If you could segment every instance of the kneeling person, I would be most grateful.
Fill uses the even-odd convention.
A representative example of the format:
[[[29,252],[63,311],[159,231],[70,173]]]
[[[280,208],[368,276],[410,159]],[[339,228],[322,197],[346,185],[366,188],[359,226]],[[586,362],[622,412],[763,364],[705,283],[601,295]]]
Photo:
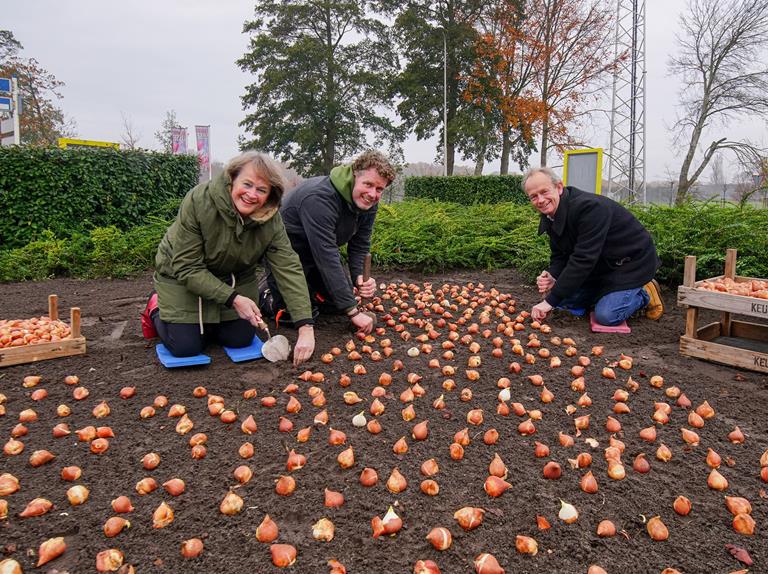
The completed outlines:
[[[564,187],[562,181],[549,167],[530,169],[523,178],[523,187],[532,204],[540,213],[539,234],[548,233],[551,250],[550,266],[537,277],[538,291],[546,296],[544,300],[532,308],[531,315],[534,320],[541,322],[554,307],[577,309],[594,307],[596,322],[611,326],[620,324],[638,310],[646,306],[648,318],[658,319],[664,311],[654,276],[660,264],[652,238],[648,232],[632,213],[618,203],[606,197],[585,192],[573,187]]]
[[[356,330],[370,334],[374,319],[359,311],[355,294],[368,299],[374,295],[377,283],[372,277],[363,282],[363,268],[365,257],[370,249],[371,237],[379,201],[384,190],[395,178],[395,169],[384,155],[376,151],[366,151],[348,165],[336,166],[329,175],[307,179],[286,195],[280,211],[292,246],[300,258],[313,306],[319,311],[346,313]],[[282,288],[275,280],[275,273],[270,271],[267,275],[267,289],[262,291],[261,307],[266,310],[271,307],[273,316],[284,307]],[[350,277],[344,269],[339,247],[346,244]]]
[[[285,186],[281,168],[267,156],[256,152],[246,152],[231,160],[223,172],[212,180],[196,186],[182,200],[177,216],[158,246],[154,279],[155,292],[142,315],[142,326],[146,339],[158,335],[174,356],[192,356],[200,353],[211,338],[226,346],[239,348],[251,345],[256,328],[264,324],[257,303],[259,262],[263,256],[270,264],[273,276],[284,294],[298,331],[298,339],[294,348],[294,364],[301,362],[311,357],[315,345],[309,295],[299,259],[292,249],[278,210]]]

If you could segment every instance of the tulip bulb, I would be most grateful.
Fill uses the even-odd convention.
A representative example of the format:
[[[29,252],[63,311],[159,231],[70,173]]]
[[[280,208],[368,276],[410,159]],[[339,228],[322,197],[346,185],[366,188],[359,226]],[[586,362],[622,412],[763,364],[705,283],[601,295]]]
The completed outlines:
[[[543,473],[544,477],[552,480],[559,479],[562,473],[561,467],[558,463],[554,461],[550,461],[544,466]]]
[[[431,560],[418,560],[414,565],[413,574],[442,574],[439,568],[435,562]]]
[[[202,552],[204,548],[203,542],[198,538],[194,538],[183,541],[181,547],[181,553],[184,558],[195,558],[199,556]]]
[[[65,552],[67,546],[63,537],[55,537],[47,540],[40,545],[38,552],[38,561],[36,565],[38,567],[56,558]]]
[[[402,520],[394,511],[391,505],[383,518],[375,517],[372,519],[373,537],[376,538],[383,534],[392,535],[398,532],[402,527]]]
[[[104,525],[103,529],[105,536],[110,537],[114,537],[118,535],[123,529],[130,527],[130,522],[121,517],[115,516],[108,519]]]
[[[277,539],[279,531],[277,525],[268,514],[267,514],[257,528],[255,535],[256,539],[260,542],[268,544]]]
[[[714,490],[723,491],[728,488],[728,482],[726,478],[715,469],[712,469],[707,479],[707,483],[710,488]]]
[[[371,468],[364,468],[360,476],[359,480],[362,485],[367,487],[373,486],[377,483],[378,479],[378,475],[375,469]]]
[[[647,531],[650,537],[655,541],[662,541],[667,540],[669,536],[669,532],[666,526],[662,521],[660,517],[657,516],[650,519],[647,524]]]
[[[489,473],[494,476],[504,479],[506,479],[508,474],[508,470],[506,466],[497,452],[494,456],[494,458],[489,465]]]
[[[735,515],[733,519],[733,527],[738,533],[750,536],[754,534],[755,526],[755,521],[749,514],[743,513]]]
[[[361,411],[359,414],[355,415],[352,419],[352,423],[354,427],[360,428],[366,426],[367,421],[364,415],[364,411]]]
[[[677,514],[682,516],[686,516],[690,513],[692,506],[691,501],[687,497],[683,496],[678,496],[673,503],[673,508]]]
[[[469,531],[475,529],[482,523],[485,510],[480,508],[470,507],[463,507],[454,513],[454,518],[463,529]]]
[[[440,551],[448,549],[452,543],[452,537],[451,533],[447,528],[441,527],[437,527],[432,529],[426,537],[426,538],[432,545],[435,549]]]
[[[40,516],[48,512],[53,506],[52,502],[44,498],[36,498],[29,502],[23,511],[18,515],[23,518]]]
[[[397,494],[403,491],[407,488],[407,482],[405,478],[399,471],[396,467],[392,472],[386,484],[387,487],[392,493]]]
[[[294,546],[287,544],[274,544],[270,546],[270,551],[273,564],[278,567],[285,568],[290,566],[295,563],[297,552]]]
[[[244,503],[242,498],[238,495],[230,491],[225,496],[220,505],[220,513],[230,516],[237,514],[241,511]]]
[[[579,514],[576,508],[572,505],[560,499],[561,507],[559,511],[558,516],[561,520],[567,524],[575,523],[577,519],[578,521]]]
[[[580,487],[585,493],[592,494],[596,493],[598,490],[598,485],[596,480],[592,472],[588,471],[581,479],[580,483]]]
[[[350,446],[339,454],[337,457],[337,461],[339,465],[342,469],[346,469],[352,467],[355,463],[354,452],[352,446]]]
[[[336,508],[342,506],[344,502],[344,497],[342,493],[330,490],[326,488],[324,491],[325,496],[324,501],[324,506],[331,508]]]
[[[124,513],[133,512],[134,508],[130,500],[127,496],[120,496],[112,500],[111,505],[112,509],[116,512],[120,513]]]
[[[484,489],[487,494],[492,497],[500,497],[507,489],[511,488],[512,484],[497,476],[491,475],[486,478],[484,485]]]
[[[174,521],[174,513],[172,508],[163,501],[155,510],[153,514],[153,528],[159,529],[167,526]]]
[[[643,474],[649,472],[651,468],[649,463],[644,453],[639,453],[635,458],[633,464],[633,468],[636,472],[643,473]]]
[[[76,485],[67,490],[67,496],[68,500],[72,506],[80,505],[86,502],[89,496],[89,490],[84,486],[80,485]]]
[[[596,532],[598,536],[603,537],[613,537],[616,533],[616,529],[615,524],[611,521],[606,519],[600,522],[597,527]]]
[[[519,553],[523,554],[527,554],[533,556],[537,554],[538,550],[538,545],[536,540],[530,537],[521,535],[517,535],[515,543],[516,549]]]
[[[315,540],[320,541],[328,542],[332,540],[334,536],[335,528],[334,524],[328,518],[322,518],[313,525],[312,535]]]
[[[296,483],[293,477],[283,475],[285,476],[280,476],[276,482],[275,492],[282,496],[287,496],[291,495],[294,491],[296,487]]]
[[[746,499],[742,497],[735,497],[725,496],[725,502],[728,509],[732,515],[742,514],[751,514],[752,510],[751,503]]]

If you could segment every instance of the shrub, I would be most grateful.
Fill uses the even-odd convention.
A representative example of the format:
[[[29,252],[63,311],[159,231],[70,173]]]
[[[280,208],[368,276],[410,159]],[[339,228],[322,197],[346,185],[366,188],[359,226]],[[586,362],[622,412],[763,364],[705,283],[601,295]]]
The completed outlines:
[[[372,251],[376,265],[387,270],[410,268],[428,272],[438,272],[453,268],[487,269],[516,268],[531,280],[549,264],[548,237],[537,235],[539,216],[530,205],[521,206],[510,203],[471,206],[422,200],[380,206],[372,242]],[[740,275],[768,278],[768,210],[691,204],[681,207],[641,207],[632,209],[654,237],[662,265],[657,275],[662,282],[675,286],[682,281],[685,255],[697,255],[698,279],[722,274],[726,248],[738,248],[737,271]],[[0,281],[39,280],[61,275],[85,278],[110,277],[126,277],[140,273],[152,267],[157,246],[170,222],[165,219],[155,219],[152,223],[125,232],[113,227],[96,228],[87,234],[77,233],[63,240],[48,232],[22,248],[0,251]]]
[[[405,199],[430,199],[445,202],[452,202],[466,205],[481,204],[495,204],[505,202],[511,202],[517,204],[525,204],[529,201],[522,188],[522,176],[517,175],[505,176],[453,176],[449,177],[429,176],[415,176],[405,179]]]
[[[10,147],[0,149],[0,244],[4,247],[20,247],[38,239],[45,238],[44,231],[49,230],[60,239],[79,233],[86,233],[95,228],[113,226],[124,231],[147,223],[150,215],[166,215],[177,207],[179,199],[198,182],[198,166],[195,156],[177,156],[148,152],[79,148],[73,149]]]

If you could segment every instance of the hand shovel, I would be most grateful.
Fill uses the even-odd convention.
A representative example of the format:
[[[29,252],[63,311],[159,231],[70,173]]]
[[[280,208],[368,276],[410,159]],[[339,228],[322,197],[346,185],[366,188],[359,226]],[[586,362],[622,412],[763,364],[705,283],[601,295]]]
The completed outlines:
[[[365,257],[364,261],[363,270],[363,282],[367,282],[370,277],[371,265],[372,260],[372,256],[369,252]],[[363,311],[363,313],[369,316],[373,321],[373,327],[375,327],[377,322],[377,317],[373,312],[367,311]]]
[[[258,326],[266,333],[267,338],[262,347],[262,356],[271,362],[275,362],[287,360],[289,356],[291,348],[289,342],[285,336],[278,334],[272,337],[267,324],[262,320]]]

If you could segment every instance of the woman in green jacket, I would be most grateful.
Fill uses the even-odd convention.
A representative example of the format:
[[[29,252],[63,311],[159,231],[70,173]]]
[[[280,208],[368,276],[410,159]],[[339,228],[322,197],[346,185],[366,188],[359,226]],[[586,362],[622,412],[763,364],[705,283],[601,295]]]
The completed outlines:
[[[258,264],[262,257],[266,258],[285,298],[288,309],[298,330],[298,338],[294,350],[294,365],[307,360],[315,349],[313,322],[307,286],[299,259],[292,248],[284,227],[279,208],[285,186],[281,168],[267,156],[257,152],[246,152],[231,160],[219,176],[192,189],[183,199],[177,217],[168,229],[158,248],[154,278],[155,291],[142,315],[142,324],[145,338],[159,336],[170,352],[177,356],[192,356],[200,353],[209,339],[230,347],[244,347],[251,344],[257,327],[263,325],[258,305]]]

